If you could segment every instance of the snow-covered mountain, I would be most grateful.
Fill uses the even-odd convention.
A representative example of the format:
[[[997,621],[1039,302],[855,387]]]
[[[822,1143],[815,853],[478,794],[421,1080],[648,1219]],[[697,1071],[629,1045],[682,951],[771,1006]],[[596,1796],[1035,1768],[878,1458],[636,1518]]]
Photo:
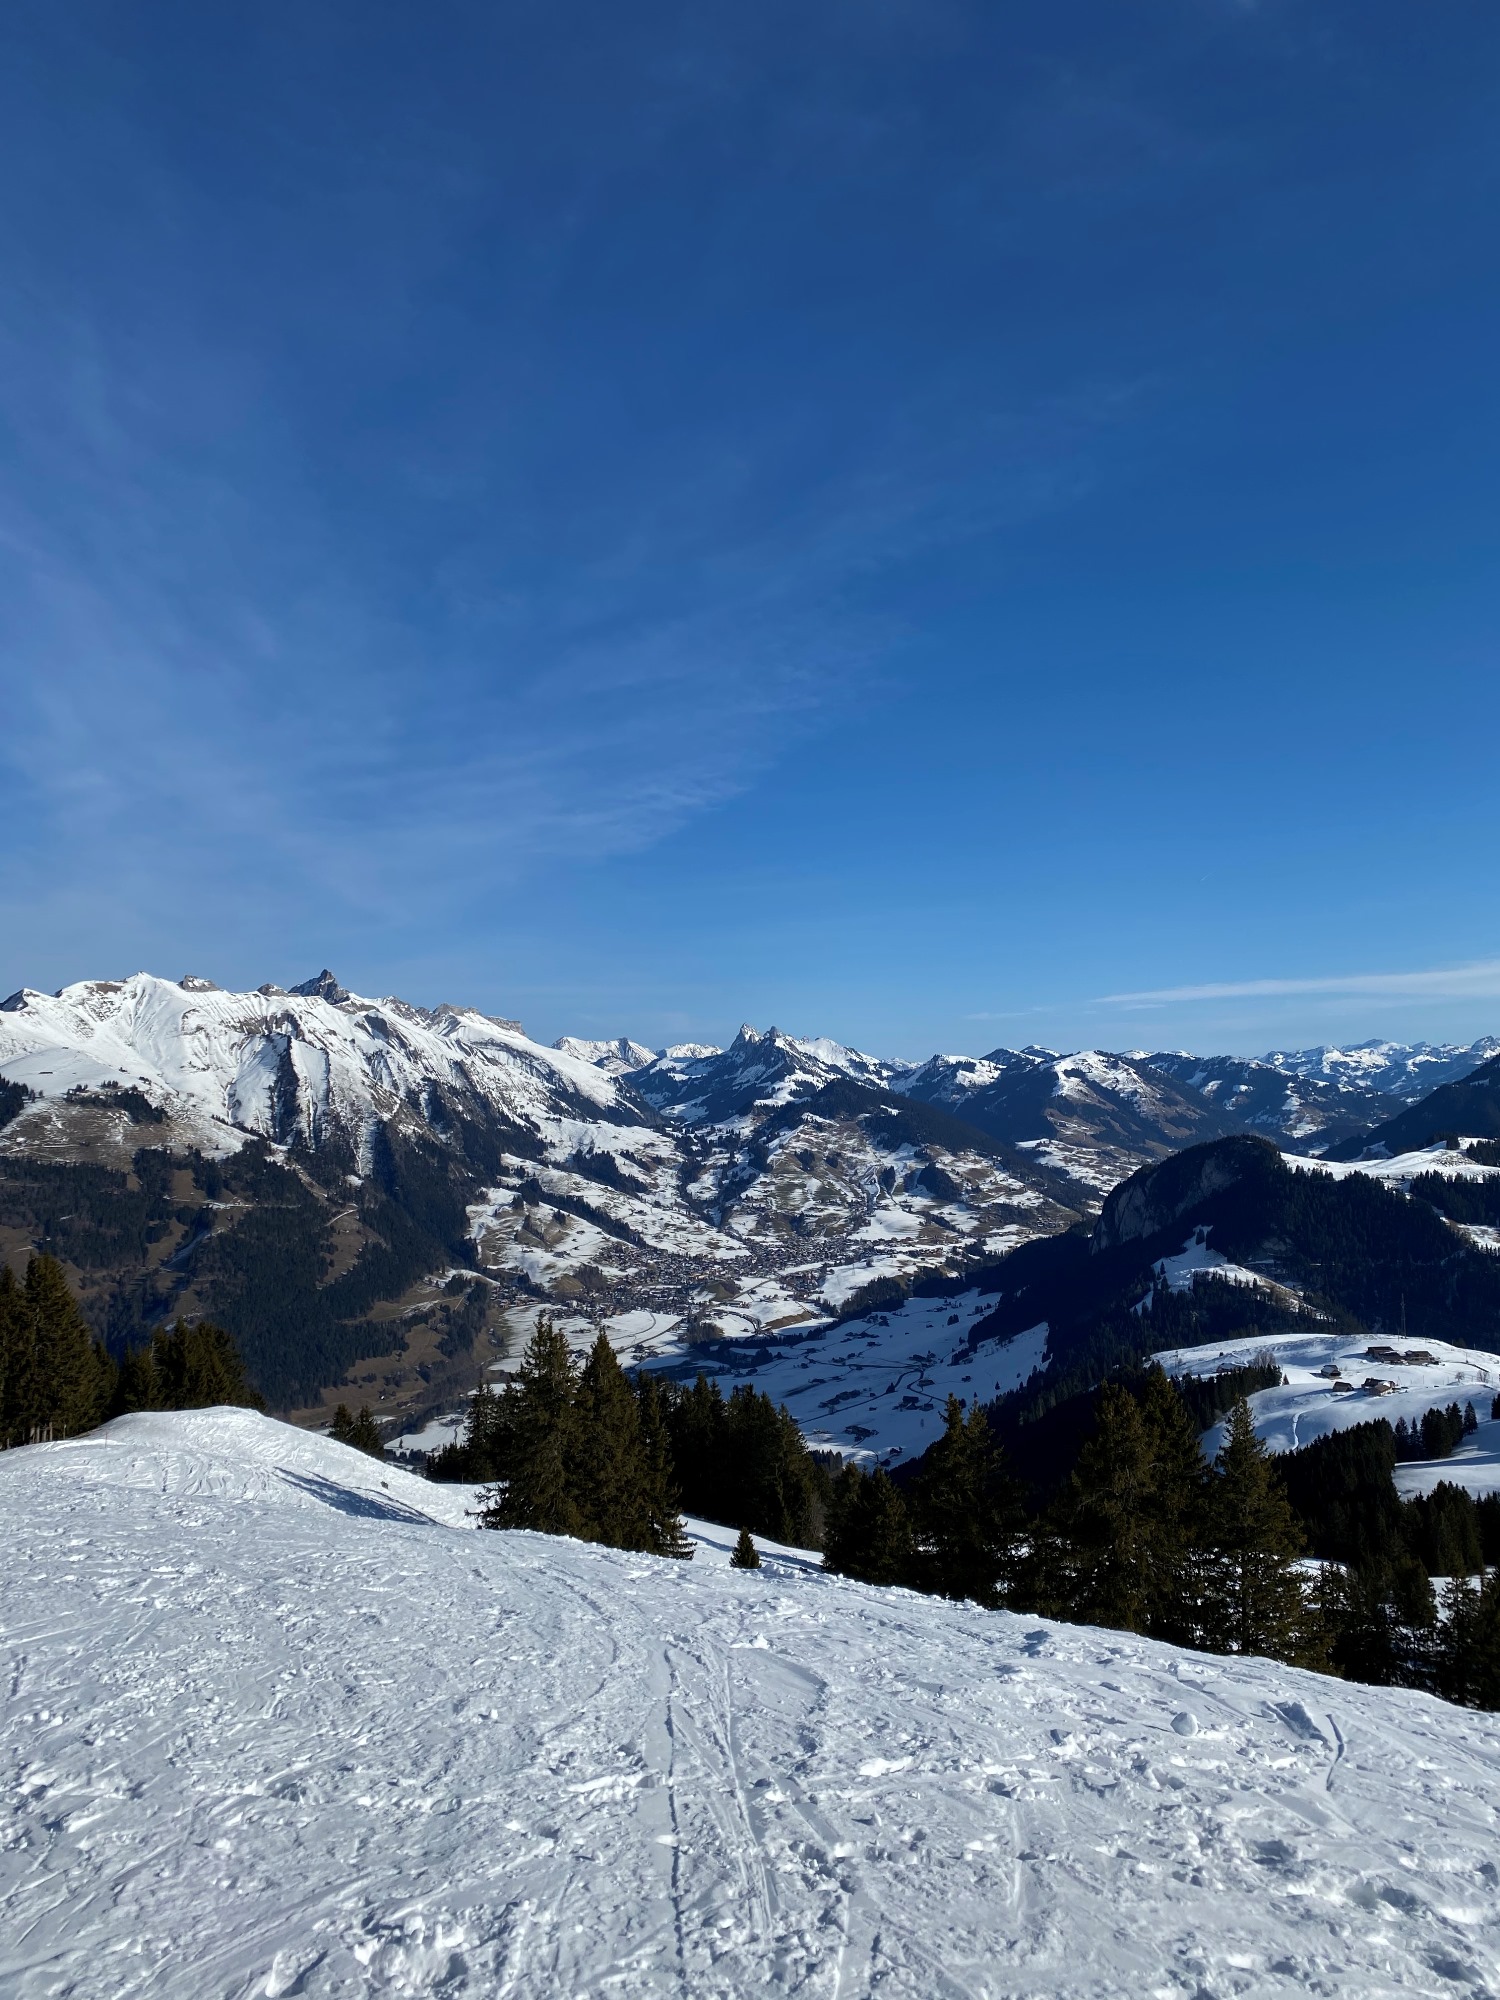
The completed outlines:
[[[140,972],[122,981],[87,981],[50,996],[23,988],[0,1005],[0,1075],[39,1093],[6,1133],[7,1146],[67,1148],[73,1126],[94,1145],[105,1143],[110,1092],[131,1094],[112,1126],[127,1153],[139,1142],[127,1106],[140,1096],[167,1121],[156,1142],[176,1141],[220,1154],[239,1148],[247,1135],[315,1147],[338,1135],[358,1154],[373,1127],[387,1119],[439,1128],[454,1114],[495,1120],[548,1137],[573,1124],[640,1125],[643,1113],[596,1061],[529,1041],[519,1025],[448,1004],[428,1011],[397,999],[371,999],[347,993],[327,971],[290,993],[268,985],[252,993],[223,992],[201,977],[171,981]]]
[[[1209,1099],[1137,1054],[1120,1055],[1096,1050],[1066,1055],[1033,1047],[1018,1051],[996,1050],[980,1060],[939,1055],[894,1082],[894,1088],[916,1100],[942,1105],[999,1140],[1031,1151],[1041,1161],[1101,1196],[1138,1166],[1180,1147],[1236,1130],[1233,1120]]]
[[[1491,1037],[1466,1048],[1372,1043],[1345,1050],[1328,1047],[1255,1059],[1174,1052],[1057,1052],[1041,1048],[997,1049],[980,1058],[940,1055],[891,1081],[891,1088],[945,1107],[1000,1139],[1035,1150],[1039,1157],[1102,1194],[1140,1165],[1182,1146],[1241,1131],[1254,1131],[1299,1151],[1318,1149],[1366,1132],[1391,1116],[1392,1101],[1404,1104],[1476,1068],[1500,1047]]]
[[[636,1089],[668,1118],[686,1125],[732,1125],[809,1097],[842,1076],[881,1089],[903,1078],[913,1065],[870,1057],[826,1038],[799,1040],[774,1027],[762,1032],[745,1023],[727,1051],[688,1045],[666,1051],[654,1062],[639,1069],[633,1079]]]
[[[1204,1057],[1178,1052],[1159,1052],[1148,1057],[1150,1066],[1210,1101],[1232,1130],[1256,1131],[1282,1145],[1303,1148],[1334,1143],[1365,1131],[1389,1115],[1393,1092],[1383,1091],[1354,1073],[1306,1074],[1281,1066],[1277,1059],[1253,1060],[1230,1057]]]
[[[1500,1052],[1500,1038],[1486,1036],[1469,1045],[1416,1043],[1406,1044],[1375,1040],[1344,1046],[1322,1045],[1300,1051],[1271,1052],[1263,1059],[1266,1064],[1296,1077],[1330,1083],[1341,1090],[1369,1089],[1402,1102],[1412,1102],[1443,1085],[1457,1081]]]
[[[1461,1052],[1381,1049],[1363,1068],[1330,1049],[1267,1061],[1031,1048],[910,1063],[871,1056],[834,1041],[745,1026],[727,1049],[687,1043],[657,1054],[627,1037],[536,1042],[513,1020],[350,993],[327,970],[291,991],[222,992],[205,978],[84,981],[52,996],[23,989],[0,1013],[0,1256],[44,1242],[69,1260],[94,1322],[124,1338],[177,1311],[212,1311],[253,1344],[280,1401],[368,1356],[359,1383],[393,1417],[452,1407],[482,1367],[514,1350],[543,1303],[562,1313],[581,1345],[603,1323],[626,1354],[699,1364],[714,1344],[818,1325],[872,1283],[970,1271],[1080,1218],[1137,1168],[1193,1143],[1248,1129],[1309,1153],[1344,1131],[1362,1136],[1438,1058],[1457,1065]],[[98,1229],[100,1193],[78,1186],[64,1203],[41,1171],[78,1165],[117,1173],[123,1225]],[[265,1180],[236,1164],[248,1140],[292,1181]],[[300,1208],[296,1241],[284,1240],[249,1218]],[[137,1164],[149,1153],[176,1163],[137,1188]],[[820,1405],[859,1389],[854,1379],[821,1383]],[[792,1389],[818,1382],[795,1356]],[[281,1299],[275,1323],[258,1303]]]
[[[720,1536],[684,1564],[466,1524],[467,1497],[242,1411],[125,1418],[90,1438],[0,1454],[0,1621],[10,1658],[0,1730],[7,1774],[0,1867],[0,1982],[13,2000],[298,1996],[298,2000],[569,1995],[740,2000],[747,1994],[1125,2000],[1144,1995],[1479,1994],[1500,1990],[1500,1905],[1493,1843],[1500,1784],[1493,1718],[1252,1658],[1209,1658],[1115,1632],[990,1612],[827,1577],[790,1552],[748,1575],[727,1568]]]
[[[593,1040],[562,1035],[554,1042],[553,1047],[569,1056],[588,1063],[611,1076],[626,1075],[639,1070],[656,1059],[657,1052],[624,1036],[607,1040]]]
[[[430,1010],[352,995],[327,971],[294,992],[224,993],[202,978],[84,982],[51,996],[23,990],[0,1009],[0,1075],[16,1087],[0,1105],[0,1255],[43,1243],[70,1260],[94,1322],[128,1338],[178,1311],[214,1313],[250,1345],[263,1383],[277,1402],[305,1395],[315,1363],[297,1355],[311,1343],[329,1380],[353,1357],[377,1357],[361,1378],[393,1417],[457,1399],[483,1364],[524,1337],[542,1301],[562,1312],[581,1343],[603,1322],[629,1351],[660,1335],[680,1346],[818,1319],[871,1281],[988,1258],[1073,1220],[1078,1199],[1065,1178],[937,1110],[905,1106],[881,1087],[902,1071],[832,1044],[746,1030],[726,1052],[686,1046],[657,1057],[627,1039],[540,1046],[515,1024],[449,1005]],[[109,1238],[60,1223],[54,1186],[29,1170],[78,1164],[131,1176],[145,1149],[189,1164],[153,1181],[149,1211]],[[290,1182],[257,1178],[238,1164],[238,1150],[258,1139]],[[274,1211],[288,1220],[247,1236],[251,1216]],[[274,1294],[285,1310],[271,1325],[261,1303]],[[119,1212],[135,1211],[121,1179]]]
[[[1331,1158],[1347,1159],[1368,1151],[1396,1156],[1447,1135],[1500,1139],[1500,1054],[1457,1080],[1444,1083],[1366,1133],[1329,1150]]]

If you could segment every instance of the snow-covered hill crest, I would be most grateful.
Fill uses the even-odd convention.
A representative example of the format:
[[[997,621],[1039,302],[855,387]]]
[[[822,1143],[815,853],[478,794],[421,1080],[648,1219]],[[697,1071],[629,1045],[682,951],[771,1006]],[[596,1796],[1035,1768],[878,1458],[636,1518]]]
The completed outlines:
[[[1493,1854],[1500,1757],[1490,1720],[1416,1694],[1359,1687],[1261,1661],[1204,1658],[1130,1637],[869,1589],[776,1559],[749,1575],[522,1535],[486,1534],[424,1518],[401,1475],[243,1412],[125,1420],[90,1439],[0,1455],[0,1503],[9,1551],[0,1586],[7,1673],[0,1734],[9,1773],[0,1856],[0,1985],[17,2000],[305,1996],[305,2000],[605,1994],[624,2000],[885,1994],[892,2000],[1136,2000],[1139,1995],[1486,1993],[1500,1984],[1500,1879]]]

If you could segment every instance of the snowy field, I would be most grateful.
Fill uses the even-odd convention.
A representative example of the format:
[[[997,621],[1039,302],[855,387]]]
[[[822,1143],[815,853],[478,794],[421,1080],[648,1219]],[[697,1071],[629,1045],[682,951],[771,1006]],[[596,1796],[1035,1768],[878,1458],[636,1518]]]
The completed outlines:
[[[1406,1191],[1412,1179],[1420,1175],[1435,1173],[1450,1179],[1478,1181],[1500,1176],[1500,1168],[1485,1165],[1473,1159],[1466,1150],[1450,1150],[1443,1142],[1416,1151],[1384,1158],[1344,1162],[1287,1154],[1284,1159],[1287,1166],[1299,1171],[1320,1173],[1339,1180],[1356,1174]]]
[[[689,1566],[463,1525],[466,1498],[245,1412],[129,1418],[77,1443],[2,1453],[5,1818],[0,1854],[0,1990],[11,2000],[258,2000],[258,1996],[566,1996],[568,2000],[775,1994],[963,1999],[1330,1994],[1356,1999],[1500,1991],[1500,1742],[1492,1721],[1411,1692],[1369,1690],[1262,1662],[1208,1659],[1115,1634],[978,1611],[829,1579],[788,1559],[744,1575],[702,1555]]]
[[[1257,1433],[1276,1451],[1294,1450],[1332,1431],[1379,1419],[1417,1423],[1428,1408],[1473,1402],[1481,1428],[1448,1458],[1399,1466],[1395,1477],[1402,1493],[1425,1491],[1444,1478],[1468,1486],[1476,1493],[1500,1488],[1500,1425],[1490,1420],[1491,1405],[1500,1385],[1500,1356],[1436,1341],[1397,1340],[1389,1344],[1402,1353],[1419,1350],[1433,1357],[1430,1364],[1395,1363],[1367,1358],[1368,1338],[1274,1333],[1200,1347],[1166,1350],[1156,1356],[1169,1374],[1209,1375],[1248,1364],[1267,1352],[1279,1363],[1287,1385],[1258,1392],[1249,1399]],[[1204,1448],[1212,1456],[1222,1443],[1222,1424],[1205,1435]],[[1370,1379],[1396,1385],[1383,1395],[1362,1386]],[[1335,1389],[1337,1379],[1352,1385],[1352,1391]]]
[[[898,1307],[782,1340],[759,1361],[729,1342],[696,1351],[676,1372],[717,1378],[726,1394],[742,1379],[787,1408],[813,1449],[832,1450],[865,1463],[893,1463],[922,1454],[941,1432],[947,1395],[985,1404],[1025,1382],[1045,1359],[1049,1331],[1044,1323],[1005,1342],[988,1343],[972,1352],[966,1343],[969,1325],[993,1309],[994,1297],[968,1292],[952,1298],[908,1300]]]
[[[993,1296],[971,1291],[951,1298],[911,1300],[849,1322],[790,1326],[752,1341],[739,1337],[688,1349],[675,1317],[641,1311],[608,1319],[604,1327],[625,1366],[647,1366],[689,1381],[699,1372],[718,1382],[726,1395],[746,1381],[787,1408],[813,1449],[835,1451],[865,1463],[893,1464],[924,1452],[942,1430],[946,1397],[952,1392],[968,1403],[986,1403],[1024,1384],[1045,1361],[1049,1331],[1045,1323],[1006,1340],[968,1349],[968,1327],[994,1308]],[[466,1420],[463,1411],[439,1417],[392,1442],[402,1452],[431,1451],[461,1436]],[[557,1313],[556,1322],[580,1357],[598,1332],[594,1321]],[[529,1306],[514,1315],[513,1354],[492,1373],[509,1374],[540,1310]]]

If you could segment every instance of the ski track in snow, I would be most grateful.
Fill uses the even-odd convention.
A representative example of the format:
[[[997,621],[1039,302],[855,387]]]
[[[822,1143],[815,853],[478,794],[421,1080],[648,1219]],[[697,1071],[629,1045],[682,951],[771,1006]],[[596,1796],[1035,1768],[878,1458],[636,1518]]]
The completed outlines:
[[[0,1455],[9,1557],[3,1577],[5,1828],[0,1855],[0,1991],[9,1997],[558,1996],[883,1995],[969,2000],[1011,1997],[1494,1993],[1500,1976],[1500,1753],[1493,1722],[1412,1693],[1364,1689],[1259,1661],[1213,1660],[1127,1637],[866,1589],[773,1557],[759,1574],[686,1565],[465,1526],[469,1493],[445,1490],[246,1412],[127,1418],[86,1440]]]

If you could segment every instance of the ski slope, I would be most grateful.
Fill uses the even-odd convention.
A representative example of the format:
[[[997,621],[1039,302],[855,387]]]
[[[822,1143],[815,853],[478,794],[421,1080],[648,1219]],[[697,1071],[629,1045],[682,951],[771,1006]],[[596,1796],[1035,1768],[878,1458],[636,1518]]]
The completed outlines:
[[[242,1411],[125,1419],[83,1441],[0,1454],[7,1560],[0,1578],[5,1825],[0,1847],[0,1990],[11,2000],[252,2000],[252,1996],[568,1997],[783,1995],[973,2000],[1018,1996],[1424,1995],[1493,1992],[1500,1981],[1500,1744],[1491,1721],[1413,1693],[1364,1689],[1262,1662],[1207,1659],[1128,1637],[878,1592],[773,1557],[760,1573],[660,1561],[464,1525],[466,1498]]]

